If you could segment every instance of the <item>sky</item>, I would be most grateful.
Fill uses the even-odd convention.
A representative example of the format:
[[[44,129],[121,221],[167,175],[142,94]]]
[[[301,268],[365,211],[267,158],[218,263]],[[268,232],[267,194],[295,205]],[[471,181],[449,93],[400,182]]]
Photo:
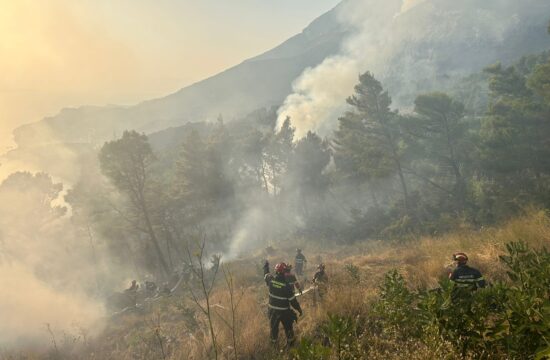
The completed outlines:
[[[194,82],[214,74],[273,47],[305,28],[313,19],[335,6],[340,0],[0,0],[0,153],[12,146],[11,133],[15,127],[56,114],[62,108],[84,105],[129,104],[168,94]]]

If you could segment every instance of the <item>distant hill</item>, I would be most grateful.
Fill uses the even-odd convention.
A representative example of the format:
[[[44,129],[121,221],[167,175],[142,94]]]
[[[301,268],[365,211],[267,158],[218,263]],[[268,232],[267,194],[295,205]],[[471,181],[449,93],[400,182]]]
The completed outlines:
[[[227,123],[260,108],[278,106],[290,94],[292,82],[307,68],[316,66],[329,56],[339,53],[345,41],[355,31],[355,27],[340,21],[339,13],[344,6],[360,2],[387,6],[385,2],[369,0],[347,0],[314,21],[300,33],[275,48],[229,69],[165,97],[143,102],[134,106],[79,107],[62,110],[58,115],[15,129],[14,139],[20,147],[57,142],[87,142],[97,144],[120,135],[126,128],[151,133],[193,122],[215,119],[221,113]],[[367,60],[364,70],[374,70],[391,93],[397,105],[407,104],[417,92],[452,88],[455,79],[476,72],[495,61],[512,62],[526,54],[539,52],[550,48],[550,37],[546,33],[550,12],[550,0],[427,0],[409,11],[380,20],[391,24],[390,33],[385,33],[377,46],[364,54],[365,58],[377,58],[377,63],[371,66]],[[363,29],[375,35],[379,28],[367,17]],[[392,6],[400,5],[400,0],[391,0]]]
[[[189,86],[165,97],[143,102],[134,106],[108,106],[104,107],[88,106],[64,109],[57,115],[46,118],[39,122],[19,127],[14,133],[15,142],[20,146],[33,146],[40,143],[59,142],[100,142],[110,139],[128,129],[149,133],[191,122],[215,119],[220,113],[228,120],[251,112],[257,109],[280,104],[291,90],[291,83],[307,67],[315,66],[328,56],[338,52],[341,44],[349,29],[339,24],[336,18],[336,11],[332,10],[315,20],[299,34],[294,36],[275,48],[218,74]]]

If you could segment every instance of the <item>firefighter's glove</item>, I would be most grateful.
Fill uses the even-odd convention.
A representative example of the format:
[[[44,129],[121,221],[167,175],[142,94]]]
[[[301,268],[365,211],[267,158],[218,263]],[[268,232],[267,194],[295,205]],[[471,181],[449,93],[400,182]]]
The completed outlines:
[[[263,266],[264,273],[268,273],[269,271],[269,262],[266,260]]]
[[[301,318],[303,315],[303,311],[301,310],[299,310],[299,314]]]
[[[299,294],[302,295],[303,295],[303,293],[302,289],[299,289]]]

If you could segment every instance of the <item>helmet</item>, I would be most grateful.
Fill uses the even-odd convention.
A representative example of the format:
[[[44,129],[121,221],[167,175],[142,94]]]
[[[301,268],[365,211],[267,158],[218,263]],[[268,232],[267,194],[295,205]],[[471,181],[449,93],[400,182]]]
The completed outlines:
[[[302,249],[298,248],[296,250],[297,253],[301,253],[302,251]]]
[[[275,265],[275,272],[278,274],[282,274],[286,271],[287,267],[287,265],[283,262],[282,262]]]
[[[453,254],[453,261],[456,261],[460,264],[464,264],[468,261],[468,257],[465,253],[461,252],[459,252]]]
[[[322,263],[318,265],[318,269],[320,270],[324,270],[325,269],[325,265]]]

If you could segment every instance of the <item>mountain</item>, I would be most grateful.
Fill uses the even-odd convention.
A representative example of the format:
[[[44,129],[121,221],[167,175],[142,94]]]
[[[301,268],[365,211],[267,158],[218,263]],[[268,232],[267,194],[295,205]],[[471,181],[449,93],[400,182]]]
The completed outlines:
[[[547,32],[550,15],[550,1],[544,0],[462,0],[458,1],[446,0],[427,0],[401,15],[393,22],[391,30],[391,39],[386,46],[391,48],[380,67],[383,83],[390,91],[398,104],[403,105],[411,104],[414,96],[421,92],[439,90],[452,92],[457,80],[480,71],[489,65],[499,62],[506,64],[514,63],[523,56],[550,49],[550,37]]]
[[[366,60],[359,59],[360,71],[371,70],[381,79],[399,105],[410,103],[412,96],[422,91],[452,89],[457,78],[479,71],[484,67],[498,61],[511,63],[526,54],[539,52],[550,48],[550,37],[546,33],[550,12],[550,0],[425,0],[408,11],[400,12],[402,0],[347,0],[314,21],[300,33],[273,49],[209,78],[184,88],[173,94],[131,106],[82,107],[62,110],[58,115],[15,129],[14,139],[20,147],[56,142],[90,142],[98,144],[119,135],[128,128],[147,133],[152,133],[187,123],[214,119],[221,113],[227,122],[256,110],[280,105],[292,91],[292,82],[308,68],[317,66],[332,55],[351,53]],[[344,13],[355,7],[365,13],[364,17],[357,21],[358,11],[353,21],[342,21]],[[377,8],[390,9],[379,16]]]
[[[190,122],[214,119],[221,114],[227,119],[245,115],[257,109],[280,104],[291,90],[291,83],[307,67],[315,66],[328,56],[338,52],[343,39],[349,29],[339,23],[336,18],[338,11],[332,10],[315,20],[299,34],[294,36],[275,48],[211,77],[184,88],[166,97],[142,102],[134,106],[107,106],[103,107],[91,106],[64,109],[57,115],[46,118],[39,122],[19,127],[14,132],[14,139],[19,146],[33,146],[37,144],[52,142],[100,142],[110,139],[128,129],[149,133]]]

